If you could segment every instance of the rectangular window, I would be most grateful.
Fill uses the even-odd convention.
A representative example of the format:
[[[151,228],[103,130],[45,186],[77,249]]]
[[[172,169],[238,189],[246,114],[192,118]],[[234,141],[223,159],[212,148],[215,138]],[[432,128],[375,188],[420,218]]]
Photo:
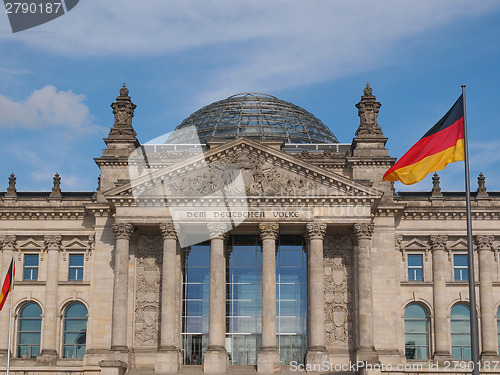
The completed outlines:
[[[408,255],[408,280],[411,281],[423,281],[423,256],[420,254],[416,255]]]
[[[24,258],[23,280],[37,280],[38,278],[39,257],[38,254],[26,254],[25,253]]]
[[[80,281],[83,280],[84,255],[82,254],[71,254],[73,255],[69,255],[69,275],[68,279],[71,280],[76,280]]]
[[[454,255],[454,280],[457,281],[468,281],[468,260],[467,255],[463,254],[458,254]]]

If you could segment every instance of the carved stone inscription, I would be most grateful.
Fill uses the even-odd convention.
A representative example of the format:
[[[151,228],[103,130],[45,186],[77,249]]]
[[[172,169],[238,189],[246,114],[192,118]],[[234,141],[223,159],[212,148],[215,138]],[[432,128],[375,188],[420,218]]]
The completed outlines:
[[[162,259],[162,243],[161,236],[139,236],[137,240],[136,249],[136,285],[135,308],[135,347],[150,348],[157,348],[158,346],[160,287],[160,270]]]
[[[352,325],[353,327],[353,299],[352,295],[353,291],[352,259],[353,249],[351,240],[349,236],[334,236],[326,235],[324,242],[324,259],[325,281],[325,333],[326,345],[335,348],[348,350],[353,344]]]

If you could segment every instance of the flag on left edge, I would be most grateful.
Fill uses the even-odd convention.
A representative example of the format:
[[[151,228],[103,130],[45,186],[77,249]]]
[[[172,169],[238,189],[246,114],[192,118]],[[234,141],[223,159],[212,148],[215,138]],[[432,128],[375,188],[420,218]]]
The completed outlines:
[[[0,311],[1,311],[4,305],[8,295],[11,290],[13,289],[14,285],[15,266],[14,259],[12,259],[11,263],[3,284],[2,288],[0,292]]]

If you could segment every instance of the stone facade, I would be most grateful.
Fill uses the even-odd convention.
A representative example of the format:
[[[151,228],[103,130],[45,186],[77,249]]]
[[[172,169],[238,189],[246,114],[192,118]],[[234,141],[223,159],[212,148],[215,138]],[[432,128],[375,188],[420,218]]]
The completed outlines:
[[[3,275],[13,257],[17,267],[12,316],[11,374],[169,374],[190,372],[182,357],[183,244],[196,234],[210,242],[209,339],[202,369],[193,366],[192,371],[219,374],[232,371],[226,344],[226,241],[229,234],[258,234],[262,252],[262,343],[257,355],[256,371],[267,374],[289,371],[281,362],[276,335],[276,249],[280,234],[302,234],[307,258],[307,350],[304,357],[306,366],[319,366],[326,361],[338,366],[360,361],[394,366],[382,372],[413,373],[418,371],[396,369],[398,365],[422,365],[425,371],[436,372],[431,365],[452,359],[451,308],[468,300],[467,282],[456,280],[455,256],[467,253],[464,194],[441,192],[438,175],[427,193],[394,193],[393,183],[382,182],[382,174],[395,162],[385,147],[387,141],[377,121],[380,106],[368,84],[357,106],[360,123],[351,144],[292,145],[277,141],[242,138],[209,142],[197,151],[190,146],[157,145],[147,161],[151,173],[133,178],[129,175],[130,156],[140,146],[132,123],[135,107],[125,86],[112,106],[115,120],[102,155],[95,160],[101,171],[97,192],[73,193],[61,191],[61,176],[55,175],[52,192],[28,193],[16,190],[16,176],[11,175],[6,192],[0,195],[0,269]],[[500,193],[486,191],[485,177],[481,175],[472,202],[481,353],[483,361],[498,361],[497,313],[500,303],[499,259],[500,245]],[[424,308],[427,314],[427,359],[408,359],[405,346],[405,309],[413,303]],[[87,309],[84,358],[65,358],[66,309],[76,302]],[[33,358],[21,358],[19,336],[21,310],[31,302],[41,308],[40,353]],[[9,304],[0,313],[0,374],[5,373],[8,342]],[[409,260],[412,255],[421,255],[422,280],[409,278]],[[27,255],[38,255],[37,277],[26,278]],[[82,276],[72,277],[71,255],[83,255]],[[157,193],[162,191],[168,192],[168,201]],[[148,152],[150,145],[145,145],[140,152]],[[253,366],[238,371],[255,371]]]

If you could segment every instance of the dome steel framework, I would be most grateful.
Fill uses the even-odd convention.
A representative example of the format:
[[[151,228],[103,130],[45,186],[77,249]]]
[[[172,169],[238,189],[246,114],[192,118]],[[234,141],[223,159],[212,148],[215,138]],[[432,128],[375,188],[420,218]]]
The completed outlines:
[[[339,143],[334,134],[317,118],[307,111],[300,107],[267,94],[252,93],[234,95],[226,99],[215,102],[198,110],[182,122],[169,137],[165,143],[170,144],[187,144],[199,142],[204,143],[211,140],[233,139],[242,136],[250,138],[265,140],[283,140],[287,143]],[[196,132],[192,131],[195,126]]]

